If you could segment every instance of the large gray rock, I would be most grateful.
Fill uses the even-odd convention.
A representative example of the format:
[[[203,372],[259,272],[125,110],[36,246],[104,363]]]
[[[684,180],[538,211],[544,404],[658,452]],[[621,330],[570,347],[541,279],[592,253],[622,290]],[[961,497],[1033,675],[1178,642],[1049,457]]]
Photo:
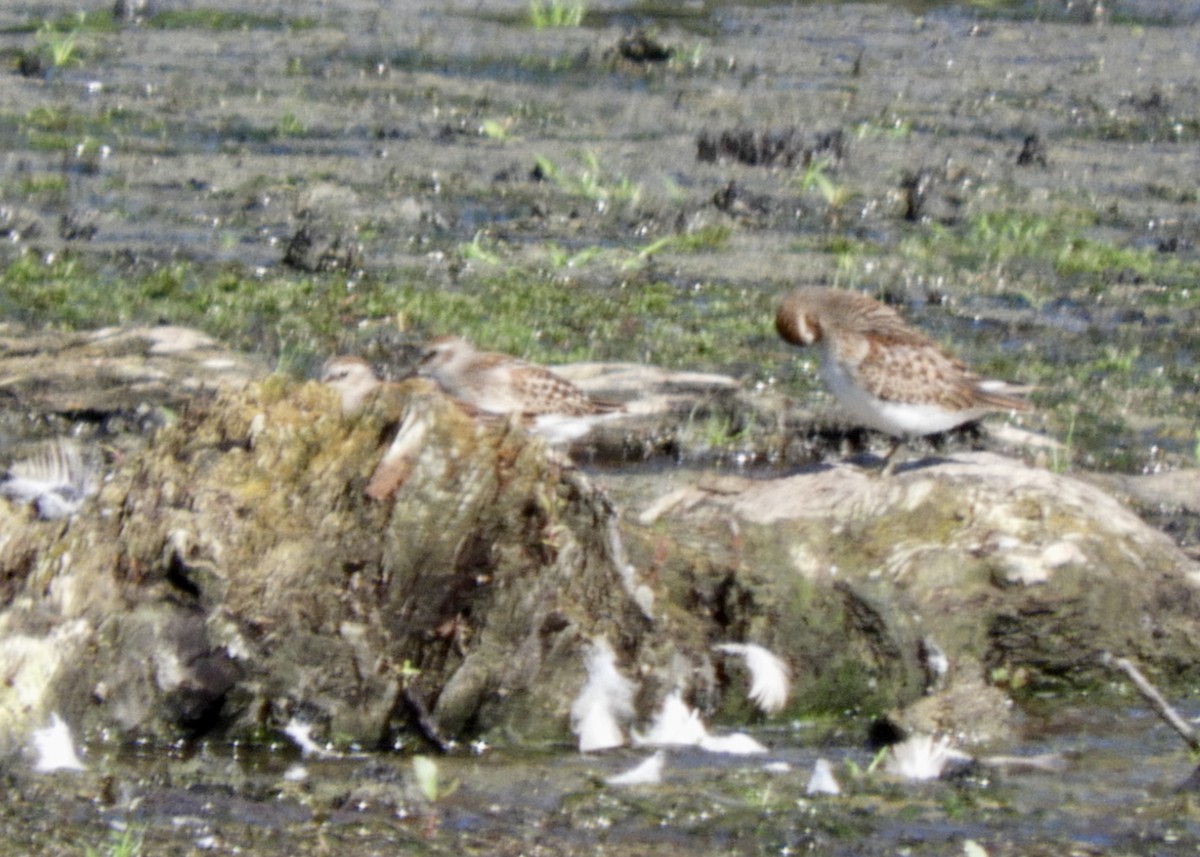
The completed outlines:
[[[699,478],[642,502],[636,560],[653,564],[672,591],[669,601],[706,615],[715,635],[751,639],[786,655],[796,666],[796,695],[801,705],[835,711],[845,707],[885,708],[965,685],[976,691],[985,681],[1004,690],[1076,691],[1093,687],[1108,677],[1098,655],[1106,651],[1138,658],[1166,682],[1195,681],[1200,657],[1200,567],[1167,538],[1095,486],[990,453],[960,453],[951,459],[904,467],[890,479],[849,465],[815,469],[784,478],[758,480],[728,476]],[[923,717],[924,725],[976,734],[979,714],[948,703],[936,718]],[[949,673],[938,670],[938,651],[945,655]]]
[[[103,443],[111,458],[136,452],[150,433],[173,419],[176,411],[190,401],[214,395],[218,390],[241,386],[268,373],[264,360],[230,350],[206,334],[190,328],[165,325],[83,331],[30,330],[11,323],[0,324],[0,468],[26,456],[46,438],[61,435]]]

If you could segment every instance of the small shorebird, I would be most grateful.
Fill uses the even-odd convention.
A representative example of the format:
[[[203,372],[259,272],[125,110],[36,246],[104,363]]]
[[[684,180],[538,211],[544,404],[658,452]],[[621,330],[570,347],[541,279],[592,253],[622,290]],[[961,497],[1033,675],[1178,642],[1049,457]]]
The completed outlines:
[[[342,411],[345,416],[353,416],[361,410],[366,400],[382,383],[378,378],[369,363],[361,358],[352,356],[340,355],[330,358],[324,365],[320,381],[337,391],[341,397]]]
[[[457,337],[445,336],[434,339],[427,344],[418,368],[419,374],[432,379],[446,392],[477,413],[493,416],[519,416],[532,431],[545,437],[550,443],[562,443],[581,437],[599,420],[624,411],[624,405],[593,398],[571,383],[545,368],[502,353],[479,352],[467,341]]]
[[[378,462],[364,491],[371,499],[382,500],[394,493],[407,478],[422,447],[429,427],[428,414],[421,410],[419,404],[410,400],[404,407],[393,440]],[[324,366],[320,381],[340,394],[342,414],[351,419],[360,413],[369,397],[381,389],[395,385],[380,380],[368,362],[356,356],[338,355],[329,359]]]
[[[891,472],[893,455],[906,438],[943,432],[996,411],[1028,411],[1031,405],[1014,395],[1026,391],[1003,382],[982,379],[923,334],[907,325],[895,310],[867,296],[847,290],[814,287],[800,289],[783,298],[775,317],[777,331],[784,340],[798,346],[818,346],[821,376],[840,404],[857,422],[893,437],[893,443],[885,458],[885,472]]]

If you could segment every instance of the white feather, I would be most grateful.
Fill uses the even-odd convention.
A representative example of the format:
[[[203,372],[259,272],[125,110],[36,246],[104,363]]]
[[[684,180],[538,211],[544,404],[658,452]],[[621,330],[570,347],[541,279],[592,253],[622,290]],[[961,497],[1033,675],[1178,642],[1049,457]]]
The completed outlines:
[[[812,773],[806,787],[806,794],[811,795],[819,794],[834,795],[840,794],[840,787],[833,773],[831,763],[823,758],[818,758],[815,763]]]
[[[622,746],[625,742],[623,725],[633,718],[633,702],[636,685],[617,670],[615,652],[604,637],[594,639],[586,658],[587,680],[571,706],[571,729],[577,735],[580,752],[590,752]]]
[[[665,758],[661,749],[634,767],[614,776],[607,778],[606,782],[610,785],[630,785],[653,784],[661,782]]]
[[[717,650],[740,656],[744,661],[751,677],[751,684],[748,697],[763,713],[770,714],[778,712],[786,705],[790,691],[790,677],[789,670],[785,662],[767,649],[756,644],[740,643],[726,643],[715,646]]]
[[[696,746],[709,737],[709,733],[698,712],[688,707],[683,701],[681,691],[677,690],[667,696],[655,716],[648,731],[644,734],[633,732],[633,743],[638,746]]]
[[[951,748],[947,736],[940,737],[918,734],[890,747],[887,754],[884,765],[885,771],[893,775],[907,780],[916,781],[935,779],[941,776],[947,765],[952,762],[968,761],[971,757]]]
[[[31,743],[36,757],[33,767],[34,771],[44,773],[62,770],[75,771],[87,770],[76,752],[69,727],[57,713],[52,713],[49,726],[31,732]]]
[[[633,743],[637,746],[695,746],[707,752],[743,755],[766,753],[768,749],[751,737],[743,733],[718,736],[711,735],[697,711],[687,706],[683,701],[681,691],[677,690],[667,696],[646,733],[633,733]]]
[[[738,732],[720,736],[708,736],[699,743],[699,747],[707,752],[734,755],[756,755],[768,753],[768,749],[754,738],[744,733]]]
[[[297,745],[303,756],[331,757],[337,755],[316,742],[312,737],[313,724],[292,717],[283,728],[283,732]]]

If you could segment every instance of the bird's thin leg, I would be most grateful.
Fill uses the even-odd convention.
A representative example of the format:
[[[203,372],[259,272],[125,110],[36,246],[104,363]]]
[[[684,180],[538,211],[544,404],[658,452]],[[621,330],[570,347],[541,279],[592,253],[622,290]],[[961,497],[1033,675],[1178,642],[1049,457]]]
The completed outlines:
[[[888,477],[894,474],[896,463],[896,454],[905,444],[905,439],[901,437],[892,438],[890,447],[884,456],[884,464],[881,470],[881,476]]]

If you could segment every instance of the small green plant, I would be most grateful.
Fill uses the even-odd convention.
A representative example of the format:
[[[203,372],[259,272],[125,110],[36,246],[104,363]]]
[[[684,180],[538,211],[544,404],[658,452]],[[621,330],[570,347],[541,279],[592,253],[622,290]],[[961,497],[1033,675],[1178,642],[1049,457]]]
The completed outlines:
[[[605,251],[602,247],[593,245],[574,251],[564,248],[553,242],[548,242],[545,248],[551,266],[557,268],[572,268],[579,267],[593,260]]]
[[[676,51],[671,58],[671,63],[672,67],[687,69],[698,69],[703,59],[704,51],[704,46],[699,43],[684,50]]]
[[[885,761],[887,757],[889,748],[887,747],[881,747],[875,754],[863,773],[868,776],[873,775]]]
[[[480,124],[479,133],[490,140],[503,141],[509,138],[509,132],[514,120],[510,117],[503,120],[484,119]]]
[[[834,285],[839,287],[852,288],[857,288],[859,276],[864,266],[864,260],[869,247],[862,242],[848,240],[839,236],[828,244],[825,250],[836,259],[836,270],[834,278]]]
[[[689,253],[718,249],[728,242],[730,231],[729,227],[724,225],[711,225],[689,232],[661,237],[637,249],[634,255],[621,266],[627,269],[632,268],[660,253],[666,251]]]
[[[454,793],[460,785],[459,780],[454,780],[445,785],[441,781],[440,769],[437,762],[430,757],[418,755],[413,758],[413,769],[414,779],[422,795],[432,804],[436,803]]]
[[[832,209],[841,208],[849,198],[849,194],[844,185],[837,185],[826,175],[831,163],[826,159],[811,159],[806,166],[804,172],[798,181],[801,191],[808,192],[815,189]]]
[[[421,674],[421,670],[412,664],[411,660],[406,658],[397,671],[404,684],[410,682]]]
[[[123,831],[113,830],[109,831],[109,840],[105,847],[98,849],[85,844],[84,851],[86,857],[139,857],[142,852],[144,833],[144,828],[128,826]]]
[[[1006,666],[999,666],[990,671],[988,679],[992,685],[1010,690],[1018,690],[1025,687],[1029,682],[1030,677],[1028,670],[1024,667],[1019,667],[1012,669]]]
[[[279,137],[303,137],[307,132],[307,128],[303,121],[295,114],[289,111],[282,116],[277,123],[276,130]]]
[[[66,32],[48,21],[44,22],[37,31],[36,40],[39,46],[47,51],[54,67],[60,68],[75,64],[79,61],[76,52],[77,43],[79,34],[86,21],[86,13],[80,12],[77,17],[75,26]]]
[[[713,454],[735,451],[739,443],[751,435],[751,426],[747,424],[738,425],[732,416],[716,414],[700,415],[693,409],[681,429],[681,435],[685,440],[684,446],[702,453]]]
[[[68,189],[68,183],[66,177],[58,173],[36,173],[22,178],[18,186],[21,193],[27,196],[33,196],[41,194],[52,195],[59,195],[65,193]]]
[[[530,0],[528,8],[530,24],[537,30],[552,28],[576,27],[580,25],[586,12],[586,4],[581,0]]]
[[[489,239],[484,230],[478,230],[470,243],[459,244],[458,251],[464,261],[473,261],[488,265],[499,265],[502,261],[501,257],[495,250],[495,242]]]
[[[540,155],[535,156],[535,161],[542,176],[573,196],[578,196],[594,201],[601,210],[610,202],[628,202],[634,204],[640,199],[642,187],[623,176],[609,176],[601,167],[595,153],[587,152],[582,157],[583,169],[575,175],[569,174],[548,158]]]
[[[877,138],[890,139],[906,139],[912,135],[912,120],[898,117],[882,117],[877,121],[862,121],[855,130],[855,137],[860,140]]]
[[[1012,256],[1016,255],[1031,256],[1059,246],[1062,236],[1055,234],[1056,226],[1048,217],[1020,212],[1003,211],[984,213],[972,221],[966,239],[968,243],[978,246],[996,248],[997,255]]]
[[[418,755],[413,758],[413,778],[420,793],[427,803],[421,814],[423,820],[422,833],[427,838],[432,838],[436,833],[440,820],[437,803],[455,792],[459,785],[458,779],[443,785],[438,763],[430,757]]]
[[[1069,469],[1073,456],[1073,445],[1076,423],[1077,411],[1072,411],[1069,422],[1067,433],[1061,446],[1052,447],[1049,465],[1049,469],[1054,473],[1062,473]]]
[[[1136,345],[1124,348],[1113,345],[1105,345],[1102,352],[1094,362],[1093,372],[1109,375],[1115,373],[1132,374],[1141,355],[1141,349]]]

